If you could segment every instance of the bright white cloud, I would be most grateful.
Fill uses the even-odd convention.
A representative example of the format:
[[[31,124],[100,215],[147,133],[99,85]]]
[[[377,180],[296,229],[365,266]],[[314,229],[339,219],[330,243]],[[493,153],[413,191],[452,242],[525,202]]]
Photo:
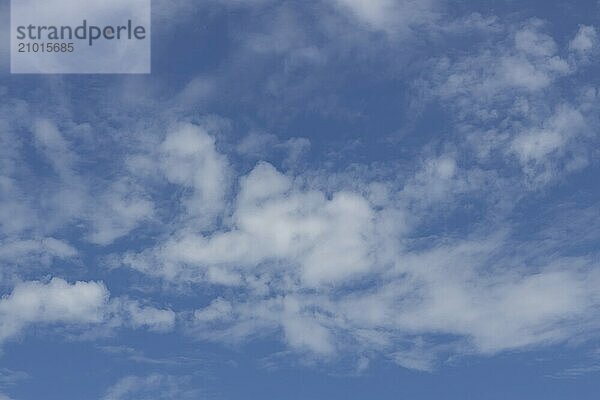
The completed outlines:
[[[382,184],[387,194],[376,196],[349,191],[325,192],[311,188],[306,177],[283,174],[267,163],[260,163],[240,180],[231,215],[226,216],[222,227],[206,235],[190,232],[188,225],[154,248],[138,254],[130,253],[124,259],[125,264],[148,274],[164,278],[176,283],[195,282],[234,286],[245,293],[243,302],[235,297],[218,298],[208,305],[195,311],[186,322],[190,334],[205,339],[238,342],[254,336],[278,334],[294,350],[328,358],[352,346],[355,351],[377,351],[386,354],[402,366],[422,370],[434,369],[440,353],[458,351],[488,354],[510,349],[554,343],[568,339],[576,325],[591,322],[595,301],[592,292],[599,279],[590,262],[584,259],[572,260],[575,265],[544,260],[545,265],[536,271],[530,271],[525,257],[494,259],[511,245],[506,235],[481,234],[480,239],[456,240],[430,240],[419,250],[407,248],[408,236],[418,228],[422,218],[439,204],[450,208],[457,196],[490,189],[482,171],[463,169],[451,154],[427,159],[395,196],[391,184]],[[576,111],[565,108],[549,123],[548,128],[560,131],[582,121]],[[446,334],[457,339],[444,344],[429,344],[425,338],[432,334]],[[537,150],[519,146],[523,154],[536,154]]]
[[[108,299],[108,291],[101,283],[93,282],[78,282],[70,284],[61,279],[54,279],[46,284],[39,282],[26,282],[18,285],[9,296],[0,300],[0,342],[17,334],[28,325],[36,323],[50,324],[57,323],[87,324],[100,322],[103,317],[103,311]]]
[[[334,283],[358,276],[375,268],[377,257],[374,252],[378,233],[376,225],[377,215],[364,197],[348,192],[335,193],[329,200],[323,192],[295,188],[292,179],[275,170],[270,164],[261,163],[247,176],[242,179],[231,227],[228,231],[205,236],[186,233],[169,241],[150,257],[157,257],[146,264],[143,257],[130,256],[130,262],[145,271],[150,272],[147,268],[162,276],[176,278],[181,275],[211,280],[217,283],[239,283],[240,269],[263,265],[269,265],[276,270],[281,263],[286,268],[297,268],[298,277],[309,286]],[[159,271],[154,270],[155,261],[161,266]]]
[[[175,321],[175,315],[174,311],[145,306],[141,306],[139,302],[121,298],[109,299],[110,293],[103,283],[97,282],[76,282],[71,284],[62,279],[54,278],[46,283],[37,281],[23,282],[17,285],[10,295],[3,297],[0,301],[0,343],[18,335],[29,326],[35,324],[47,325],[88,326],[105,326],[115,328],[122,326],[134,328],[144,328],[155,331],[166,331],[173,328]]]
[[[191,217],[199,217],[208,223],[212,221],[215,215],[223,208],[228,182],[228,163],[226,158],[216,151],[214,138],[207,133],[202,127],[190,124],[181,124],[168,133],[164,141],[160,146],[159,154],[161,168],[169,182],[190,188],[194,192],[186,202]]]

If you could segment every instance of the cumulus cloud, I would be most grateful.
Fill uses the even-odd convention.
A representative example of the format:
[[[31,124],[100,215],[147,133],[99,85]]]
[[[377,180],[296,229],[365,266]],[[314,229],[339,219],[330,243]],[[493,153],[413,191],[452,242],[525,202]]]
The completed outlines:
[[[0,340],[3,341],[17,334],[28,325],[35,323],[64,323],[84,324],[99,323],[103,317],[103,309],[108,299],[108,292],[103,284],[95,282],[77,282],[72,285],[61,279],[54,279],[46,284],[39,282],[26,282],[17,286],[9,296],[3,298],[0,302]]]
[[[111,300],[109,291],[102,282],[76,282],[71,284],[62,279],[54,278],[46,283],[38,281],[24,282],[17,285],[9,295],[3,297],[0,301],[0,343],[18,335],[31,325],[36,324],[45,325],[92,326],[105,325],[113,327],[126,326],[133,328],[146,328],[151,330],[162,331],[170,330],[174,326],[175,314],[170,310],[163,310],[141,305],[133,300],[118,298]]]
[[[451,154],[426,159],[395,195],[392,183],[382,183],[387,195],[375,196],[353,190],[325,191],[313,188],[307,177],[284,174],[268,163],[261,162],[240,179],[231,214],[224,217],[222,226],[207,234],[192,233],[187,225],[153,248],[139,253],[129,253],[123,259],[124,264],[141,272],[177,283],[207,283],[220,286],[232,286],[243,292],[243,296],[220,297],[189,315],[184,323],[189,334],[202,339],[237,342],[256,336],[278,335],[295,351],[328,359],[351,348],[360,352],[380,352],[406,368],[432,370],[443,354],[462,353],[492,354],[506,350],[561,342],[577,332],[578,327],[591,324],[598,299],[593,293],[599,279],[592,261],[585,259],[540,259],[536,268],[530,266],[526,253],[506,257],[512,241],[506,233],[478,232],[476,237],[464,239],[433,238],[420,244],[413,244],[409,237],[421,228],[423,216],[441,204],[449,210],[459,196],[484,190],[495,191],[481,171],[464,169]],[[581,120],[576,111],[565,108],[549,124],[548,129],[560,130]],[[539,150],[522,144],[513,150],[524,157],[545,156],[545,147]],[[440,334],[453,338],[443,343],[429,338]]]
[[[129,257],[131,264],[145,271],[168,277],[176,278],[181,275],[211,280],[220,283],[238,283],[240,270],[250,267],[269,264],[296,267],[299,273],[298,277],[309,286],[334,283],[358,276],[374,267],[377,257],[374,251],[378,234],[376,224],[377,216],[364,197],[348,192],[335,193],[329,200],[323,192],[294,188],[292,179],[279,172],[271,164],[261,163],[242,179],[231,227],[228,231],[208,235],[184,234],[165,243],[158,251],[146,255],[152,259],[147,264],[145,255]],[[156,264],[160,265],[160,270],[153,270]]]
[[[581,26],[579,30],[576,35],[569,44],[569,49],[573,50],[579,53],[583,53],[584,54],[589,52],[593,49],[596,44],[597,40],[597,33],[595,28],[591,26]]]

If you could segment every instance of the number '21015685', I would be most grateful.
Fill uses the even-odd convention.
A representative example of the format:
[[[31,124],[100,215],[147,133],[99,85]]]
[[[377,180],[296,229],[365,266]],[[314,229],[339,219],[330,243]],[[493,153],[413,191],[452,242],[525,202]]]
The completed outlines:
[[[75,49],[73,43],[36,43],[22,42],[18,44],[18,52],[21,53],[72,53]]]

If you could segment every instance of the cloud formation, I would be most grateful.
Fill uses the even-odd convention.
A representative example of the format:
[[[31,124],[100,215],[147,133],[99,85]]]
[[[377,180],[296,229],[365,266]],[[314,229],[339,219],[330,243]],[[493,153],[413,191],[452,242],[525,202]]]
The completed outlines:
[[[70,103],[51,108],[4,94],[0,109],[0,258],[3,296],[0,302],[0,344],[26,334],[29,326],[59,327],[92,338],[127,328],[163,333],[175,331],[193,340],[240,344],[257,338],[274,340],[296,357],[325,361],[351,358],[363,372],[372,358],[386,358],[406,368],[429,372],[449,358],[547,346],[597,335],[600,300],[597,250],[589,245],[598,239],[596,204],[579,207],[580,197],[562,197],[572,175],[597,166],[598,89],[582,78],[597,50],[597,29],[582,24],[565,40],[556,39],[541,19],[505,23],[501,19],[476,13],[443,20],[439,1],[340,1],[315,5],[322,13],[308,17],[290,5],[267,0],[255,2],[210,2],[210,6],[241,10],[262,6],[273,24],[254,23],[235,37],[231,58],[236,67],[184,79],[162,99],[160,86],[128,91],[137,84],[127,81],[100,117],[89,116]],[[194,398],[194,392],[180,389],[187,381],[167,375],[126,376],[106,392],[105,399],[166,398]],[[406,103],[419,113],[435,107],[435,125],[411,129],[409,121],[395,133],[377,131],[397,120],[378,113]],[[283,127],[307,111],[331,118],[337,141],[327,147],[316,128],[304,121],[289,135],[255,129],[255,125]],[[338,87],[387,86],[373,96],[386,98],[389,82],[401,80],[406,97],[391,105],[346,92],[337,96]],[[438,47],[475,30],[482,38],[466,44],[470,51],[450,47],[418,61],[419,32]],[[205,114],[205,110],[236,102],[243,104],[227,117]],[[86,279],[66,279],[75,260]],[[406,59],[383,56],[406,45]],[[232,82],[239,87],[239,100],[225,97]],[[303,31],[304,17],[316,25],[313,33]],[[387,155],[387,160],[374,160],[371,147]],[[344,132],[357,126],[366,132],[353,136]],[[365,77],[376,65],[382,76]],[[174,13],[191,9],[188,3],[182,4]],[[247,100],[265,96],[264,105]],[[359,109],[363,101],[378,109]],[[368,110],[382,120],[369,121]]]
[[[55,325],[59,324],[75,327],[85,327],[102,325],[113,327],[128,326],[132,328],[145,328],[158,331],[172,330],[175,322],[175,314],[169,310],[162,310],[151,307],[141,306],[138,302],[120,298],[109,300],[110,294],[105,285],[99,282],[76,282],[71,284],[60,278],[54,278],[46,283],[37,281],[23,282],[17,285],[10,295],[3,297],[0,301],[0,343],[17,336],[29,326],[34,324],[41,325]]]

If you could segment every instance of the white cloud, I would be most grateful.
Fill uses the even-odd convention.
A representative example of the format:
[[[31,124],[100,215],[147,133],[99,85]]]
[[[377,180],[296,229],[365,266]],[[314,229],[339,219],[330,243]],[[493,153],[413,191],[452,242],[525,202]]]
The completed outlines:
[[[176,107],[189,106],[196,106],[214,94],[215,88],[215,84],[214,80],[208,77],[200,76],[191,80],[179,94],[175,101]]]
[[[123,326],[134,328],[144,328],[155,331],[162,332],[172,329],[175,322],[175,315],[173,311],[146,306],[142,306],[136,301],[121,298],[109,299],[109,292],[102,282],[76,282],[71,284],[62,279],[54,278],[46,283],[37,281],[23,282],[16,285],[11,294],[4,297],[0,300],[0,343],[18,335],[29,326],[35,324],[47,325],[88,326],[105,326],[109,328],[117,328]]]
[[[201,310],[196,310],[194,313],[194,319],[199,322],[204,323],[209,323],[222,320],[229,320],[231,316],[232,310],[231,303],[223,299],[219,298],[212,301],[210,305],[205,308]]]
[[[427,255],[430,261],[424,264],[429,270],[415,272],[416,299],[421,299],[412,306],[401,310],[393,318],[404,329],[417,334],[424,332],[439,332],[467,337],[479,352],[493,353],[508,349],[554,343],[567,339],[573,332],[573,323],[588,315],[595,301],[590,288],[597,283],[598,276],[587,269],[566,269],[561,266],[549,266],[539,273],[528,273],[517,270],[487,278],[479,272],[478,258],[487,256],[487,250],[470,243],[467,247],[460,251],[442,248]],[[423,262],[417,256],[415,268],[423,269]]]
[[[48,264],[53,258],[65,259],[77,256],[77,250],[67,243],[63,241],[52,238],[43,238],[45,239],[33,240],[34,239],[7,241],[0,245],[0,261],[6,264],[17,262],[22,265],[27,261],[34,259],[43,264]]]
[[[359,21],[371,29],[384,31],[396,34],[406,34],[412,27],[429,22],[435,18],[434,10],[437,2],[432,0],[425,0],[421,1],[411,0],[373,0],[369,1],[355,0],[336,0],[335,2],[342,11],[347,11]]]
[[[291,138],[281,142],[275,135],[271,134],[256,132],[251,132],[242,139],[236,146],[236,152],[251,159],[260,160],[265,159],[268,155],[281,152],[285,154],[285,158],[284,165],[294,167],[302,157],[310,148],[311,144],[309,140],[304,138]]]
[[[558,108],[554,114],[540,126],[518,134],[512,141],[510,150],[516,154],[526,173],[537,180],[548,181],[552,176],[552,161],[562,156],[566,149],[570,148],[569,143],[585,132],[586,124],[584,116],[578,111],[566,105]]]
[[[335,348],[334,339],[332,333],[324,326],[319,322],[318,317],[313,314],[304,315],[307,310],[302,311],[302,303],[293,297],[286,297],[283,302],[283,313],[281,322],[287,343],[293,348],[302,350],[306,349],[314,353],[321,355],[328,355],[334,352]]]
[[[569,49],[583,54],[587,53],[592,50],[595,46],[597,41],[597,33],[595,28],[591,26],[580,26],[580,28],[573,40],[569,44]]]
[[[323,191],[310,188],[310,181],[303,177],[283,174],[267,163],[259,163],[248,175],[241,177],[231,215],[225,216],[223,226],[206,235],[191,233],[186,225],[152,250],[125,256],[126,264],[143,272],[177,282],[206,282],[218,285],[232,285],[245,293],[242,299],[225,296],[194,312],[187,321],[188,333],[203,339],[236,342],[256,336],[279,334],[291,349],[327,359],[351,347],[357,352],[382,352],[404,367],[429,371],[437,365],[439,354],[459,352],[490,354],[501,351],[560,342],[575,334],[578,325],[591,323],[596,298],[591,294],[599,279],[588,259],[543,259],[537,270],[530,270],[526,256],[501,257],[511,244],[506,234],[479,233],[472,239],[433,238],[423,243],[420,250],[409,248],[409,237],[437,204],[452,208],[456,196],[495,189],[487,186],[486,177],[478,170],[463,170],[451,154],[426,159],[396,195],[391,184],[382,184],[387,194],[373,197],[350,191]],[[548,125],[559,130],[579,120],[576,112],[565,107]],[[427,339],[407,348],[407,339],[443,333],[455,338],[447,343],[429,343]]]
[[[78,324],[88,324],[102,322],[104,309],[108,300],[108,291],[101,283],[93,282],[78,282],[70,284],[63,280],[55,278],[46,284],[39,282],[25,282],[16,286],[11,294],[0,301],[0,342],[17,334],[28,325],[36,323],[51,324],[55,323]]]
[[[489,260],[510,245],[508,239],[478,232],[479,239],[420,238],[420,224],[437,212],[448,212],[457,206],[457,198],[482,192],[506,200],[510,194],[492,193],[494,175],[479,168],[460,165],[458,152],[428,153],[412,174],[407,173],[402,185],[390,182],[362,182],[354,175],[346,179],[354,185],[343,185],[323,170],[297,175],[282,172],[262,161],[234,183],[232,167],[204,127],[185,123],[168,130],[155,149],[141,149],[128,165],[145,167],[137,174],[117,179],[96,197],[97,211],[87,216],[91,241],[106,244],[131,231],[141,221],[156,216],[155,202],[149,193],[139,188],[148,175],[183,190],[181,218],[175,218],[156,246],[140,253],[128,253],[125,263],[147,274],[165,278],[177,284],[202,283],[233,286],[245,295],[240,297],[223,293],[207,306],[193,310],[182,324],[191,335],[210,340],[240,341],[260,335],[277,335],[294,351],[326,359],[334,359],[339,352],[380,353],[406,367],[424,370],[435,368],[440,354],[458,352],[494,353],[500,351],[559,342],[575,334],[576,327],[589,323],[595,301],[591,289],[598,278],[590,272],[591,265],[579,259],[576,270],[554,264],[543,258],[537,271],[530,271],[526,257],[500,258],[508,267]],[[555,115],[533,121],[524,129],[513,130],[504,138],[495,138],[524,168],[545,164],[572,142],[585,124],[584,107],[557,107]],[[40,313],[13,326],[3,317],[4,339],[18,335],[29,323],[60,324],[139,328],[162,332],[174,329],[180,320],[173,311],[150,306],[128,298],[106,299],[100,305],[99,318],[94,321],[61,319],[55,312],[45,317]],[[513,46],[525,57],[545,57],[556,52],[548,38],[527,33]],[[68,155],[69,145],[49,126],[47,137],[39,140],[42,151]],[[66,258],[75,250],[56,242],[51,246],[25,241],[6,253],[13,259],[21,246],[34,255],[37,245]],[[55,169],[70,182],[83,182],[76,172],[77,157],[71,154]],[[407,347],[415,338],[444,333],[455,338],[443,348],[426,340]],[[520,114],[534,103],[528,100],[518,104]],[[569,289],[557,296],[557,281]],[[542,50],[529,50],[530,44],[541,42]],[[86,199],[96,192],[83,185]],[[558,141],[546,140],[553,131],[560,136]],[[237,188],[233,199],[226,196],[230,188]],[[29,283],[40,290],[46,285]],[[64,291],[73,286],[63,282]]]
[[[216,267],[234,274],[247,267],[264,264],[287,264],[298,267],[299,277],[309,286],[334,283],[358,276],[373,268],[376,260],[372,252],[377,234],[375,213],[364,197],[348,192],[335,193],[329,200],[322,192],[294,189],[292,180],[274,169],[270,164],[260,163],[247,177],[243,178],[232,218],[232,227],[224,232],[216,232],[208,237],[185,233],[165,243],[158,252],[152,255],[161,266],[155,273],[166,277],[191,276],[210,278],[210,267]],[[128,259],[134,265],[150,273],[143,258],[133,256]]]
[[[484,42],[478,54],[472,54],[441,58],[432,76],[426,78],[432,86],[433,93],[445,104],[452,115],[453,129],[458,136],[454,144],[475,154],[482,169],[497,169],[499,161],[508,165],[517,163],[523,176],[515,177],[524,187],[539,188],[586,166],[591,158],[590,147],[591,133],[586,132],[589,121],[594,119],[590,99],[580,95],[567,96],[562,88],[567,77],[575,77],[584,66],[583,60],[572,45],[565,49],[560,48],[554,39],[544,32],[544,23],[538,20],[532,20],[517,28],[504,27],[505,34],[510,37],[510,41],[490,39]],[[589,30],[581,28],[577,36],[588,34]]]
[[[66,179],[71,178],[73,165],[76,161],[74,154],[70,149],[69,145],[53,121],[41,118],[34,121],[32,130],[34,135],[35,143],[38,149],[46,156],[48,160],[53,166],[57,173]]]
[[[49,237],[66,225],[76,223],[85,231],[84,238],[93,243],[107,245],[126,235],[153,216],[154,206],[137,181],[119,171],[115,180],[110,183],[96,175],[92,176],[82,167],[86,162],[76,150],[75,142],[81,144],[81,126],[68,121],[57,121],[42,117],[38,117],[32,106],[24,102],[14,101],[4,106],[2,114],[8,116],[5,125],[6,135],[2,135],[2,173],[0,177],[0,226],[3,233],[10,235],[8,242],[15,243],[26,235],[37,237]],[[40,162],[49,166],[43,179],[32,172],[24,150],[30,143],[40,157]],[[32,136],[12,134],[20,130],[29,130]]]
[[[516,50],[525,54],[538,57],[553,57],[557,51],[557,46],[553,39],[547,35],[539,32],[540,23],[534,22],[531,26],[527,26],[516,32],[514,39]]]
[[[188,399],[197,399],[200,394],[198,390],[191,389],[190,380],[187,378],[156,374],[145,376],[128,376],[121,379],[116,384],[109,388],[102,399],[105,400],[142,400],[151,399],[155,400]]]
[[[0,175],[0,229],[3,234],[16,234],[35,226],[35,213],[31,212],[26,201],[18,201],[24,197],[15,180],[8,176],[4,176]]]
[[[233,304],[220,301],[196,313],[196,321],[192,321],[191,333],[205,339],[224,341],[239,341],[259,335],[269,335],[281,329],[285,342],[294,350],[328,358],[340,351],[358,353],[365,351],[386,353],[401,366],[427,371],[436,367],[439,353],[470,353],[491,354],[507,350],[557,343],[569,339],[582,326],[593,321],[593,311],[598,299],[594,300],[593,291],[600,278],[586,269],[574,271],[555,266],[537,274],[520,272],[498,273],[492,278],[480,272],[482,257],[486,257],[489,250],[466,242],[462,251],[450,246],[419,255],[407,256],[407,266],[402,269],[402,275],[389,276],[382,286],[340,295],[326,294],[320,295],[300,294],[268,299],[254,298],[250,302]],[[447,344],[438,340],[407,348],[402,342],[413,336],[426,336],[439,334],[457,338]]]
[[[91,229],[88,235],[88,240],[93,243],[101,245],[106,245],[127,234],[137,227],[141,222],[146,221],[152,218],[154,214],[154,203],[145,195],[141,189],[131,182],[122,179],[114,183],[103,193],[99,197],[95,205],[91,210],[89,219],[91,224]]]
[[[262,299],[255,299],[250,303],[231,303],[218,298],[205,308],[195,312],[188,328],[192,334],[201,338],[230,342],[244,341],[249,337],[270,335],[279,331],[288,346],[301,353],[308,353],[322,357],[327,358],[333,355],[336,349],[334,333],[328,326],[329,322],[317,312],[305,303],[305,299],[295,296],[291,296]]]
[[[405,351],[400,351],[396,352],[391,355],[392,360],[398,365],[404,368],[424,372],[431,372],[434,370],[436,363],[435,354],[427,349],[423,350],[418,348]]]
[[[443,97],[447,98],[469,96],[463,100],[473,102],[472,106],[476,110],[487,105],[501,96],[513,96],[517,93],[536,92],[546,88],[559,78],[573,72],[573,66],[564,58],[560,57],[556,43],[551,37],[542,32],[543,26],[539,21],[534,21],[512,33],[512,43],[507,44],[501,43],[495,46],[483,48],[478,55],[467,55],[453,63],[444,58],[440,60],[438,73],[442,81],[436,90]]]
[[[127,301],[122,304],[123,311],[128,324],[129,324],[134,328],[146,328],[152,331],[163,332],[169,331],[173,329],[175,324],[176,315],[172,310],[164,309],[159,309],[152,307],[142,307],[138,302],[132,301]]]
[[[76,169],[80,160],[72,149],[70,144],[58,127],[55,122],[46,118],[37,118],[33,120],[31,128],[35,147],[50,165],[55,176],[55,185],[46,184],[48,188],[43,199],[36,199],[41,203],[39,207],[49,214],[44,217],[45,226],[57,227],[82,215],[89,200],[88,195],[89,191],[82,177],[77,174]]]
[[[18,201],[26,191],[18,185],[18,159],[4,156],[11,141],[0,138],[2,163],[0,216],[3,232],[19,233],[0,245],[0,259],[23,262],[31,257],[73,258],[77,250],[49,234],[63,227],[83,226],[85,240],[106,246],[150,220],[165,224],[145,251],[130,250],[123,263],[144,273],[181,285],[233,286],[231,290],[214,289],[216,299],[181,316],[171,310],[124,297],[111,300],[102,282],[23,282],[0,301],[0,341],[16,336],[31,324],[91,325],[111,329],[126,327],[166,332],[180,325],[196,338],[236,342],[263,335],[278,336],[294,351],[332,360],[341,352],[384,355],[404,367],[425,371],[433,369],[445,353],[493,354],[500,351],[559,343],[595,326],[599,299],[595,292],[600,282],[595,261],[582,257],[567,258],[529,238],[516,243],[510,239],[509,217],[487,203],[516,203],[527,180],[546,183],[570,162],[583,138],[596,95],[582,101],[562,102],[553,91],[557,82],[577,71],[579,59],[572,54],[589,52],[593,35],[583,27],[565,52],[535,20],[514,30],[498,27],[494,20],[473,16],[470,25],[510,38],[482,46],[478,54],[452,55],[439,60],[430,87],[450,107],[457,126],[429,148],[424,150],[413,171],[393,170],[397,178],[377,182],[350,171],[341,178],[331,171],[317,169],[304,173],[282,172],[264,161],[237,177],[226,155],[219,152],[216,138],[205,125],[179,123],[125,149],[128,168],[107,180],[91,179],[80,170],[81,156],[75,152],[67,124],[32,117],[33,144],[53,168],[48,202],[35,198],[23,205]],[[338,0],[336,5],[369,30],[394,34],[434,19],[431,2]],[[285,65],[292,69],[300,59],[321,65],[328,57],[308,45],[304,34],[285,25],[296,17],[284,11],[274,31],[283,35],[271,43],[268,35],[251,38],[253,51],[293,54]],[[146,377],[126,377],[107,392],[106,399],[144,398],[151,394],[159,398],[180,398],[177,379],[153,374]],[[250,135],[236,147],[237,154],[261,159],[273,146],[290,153],[284,168],[310,146],[308,140],[297,138],[280,143],[271,135]],[[182,91],[180,100],[202,101],[213,92],[217,81],[196,79]],[[24,230],[43,224],[26,215],[30,211],[56,219],[38,239],[20,239]],[[435,221],[435,217],[454,218],[454,209],[468,210],[481,207],[481,214],[465,212],[457,224]],[[503,170],[497,165],[511,161],[517,166]],[[175,198],[182,201],[160,208]],[[165,196],[165,186],[176,194]],[[369,365],[362,357],[361,370]]]
[[[207,133],[202,127],[190,124],[180,124],[168,133],[164,141],[160,146],[159,154],[162,171],[170,182],[192,189],[193,193],[186,201],[186,205],[191,216],[199,217],[206,223],[212,222],[215,215],[223,209],[228,182],[228,163],[226,158],[216,151],[214,138]]]
[[[26,373],[21,371],[14,371],[10,369],[6,368],[0,368],[0,388],[5,388],[10,386],[14,386],[16,384],[20,381],[27,379],[30,376]]]

